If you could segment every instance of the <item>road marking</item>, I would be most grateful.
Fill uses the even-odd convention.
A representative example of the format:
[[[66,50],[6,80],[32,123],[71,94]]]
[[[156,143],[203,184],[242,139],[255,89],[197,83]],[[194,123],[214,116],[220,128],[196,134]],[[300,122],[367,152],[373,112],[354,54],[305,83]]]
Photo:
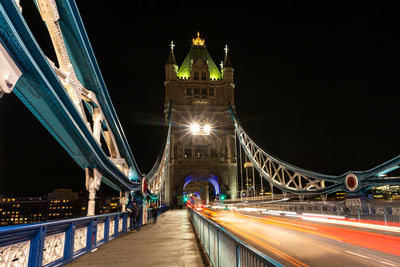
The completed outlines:
[[[382,261],[378,261],[381,263],[386,264],[392,266],[397,266],[397,264],[393,264],[388,262]]]
[[[364,255],[358,254],[354,252],[349,251],[345,250],[347,251],[343,251],[346,253],[358,256],[364,258],[370,259],[370,257]]]

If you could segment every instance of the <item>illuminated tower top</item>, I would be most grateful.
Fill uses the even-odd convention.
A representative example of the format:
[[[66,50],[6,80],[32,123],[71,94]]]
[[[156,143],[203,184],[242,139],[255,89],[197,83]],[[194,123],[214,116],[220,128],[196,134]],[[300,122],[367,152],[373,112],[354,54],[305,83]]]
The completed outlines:
[[[196,39],[192,39],[193,41],[193,45],[200,46],[204,46],[205,44],[205,39],[200,39],[200,34],[201,33],[197,32],[197,37]]]
[[[187,79],[191,77],[191,73],[194,65],[200,58],[206,65],[209,73],[209,78],[212,80],[222,80],[222,74],[214,62],[209,53],[205,45],[205,40],[200,38],[200,32],[197,33],[197,38],[193,38],[191,47],[187,55],[177,72],[177,77],[181,79]]]

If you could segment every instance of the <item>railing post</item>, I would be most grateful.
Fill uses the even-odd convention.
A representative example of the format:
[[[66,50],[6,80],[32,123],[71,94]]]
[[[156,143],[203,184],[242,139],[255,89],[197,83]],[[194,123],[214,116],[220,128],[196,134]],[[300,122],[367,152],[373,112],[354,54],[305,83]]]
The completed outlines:
[[[92,219],[87,227],[87,247],[89,251],[92,250],[93,246],[94,238],[94,220]]]
[[[104,237],[104,241],[107,242],[109,241],[109,237],[110,221],[110,216],[107,216],[107,220],[106,218],[105,223],[104,232],[105,230]]]
[[[67,230],[65,240],[66,240],[65,245],[65,256],[66,262],[68,262],[72,261],[73,256],[74,240],[76,226],[76,222],[72,222]]]
[[[127,224],[128,219],[127,214],[123,214],[123,221],[122,232],[127,232],[128,230],[128,222]]]
[[[241,259],[240,251],[240,247],[235,241],[236,245],[236,250],[235,248],[236,252],[236,266],[239,267],[240,267]]]
[[[30,252],[29,262],[28,266],[38,267],[42,266],[43,256],[44,242],[46,234],[46,226],[42,226],[38,231],[31,241],[32,242]]]
[[[220,232],[218,228],[217,231],[217,252],[218,250],[217,255],[217,267],[221,266],[220,265]]]
[[[387,225],[387,218],[386,211],[386,207],[382,208],[384,209],[384,220],[386,227]]]

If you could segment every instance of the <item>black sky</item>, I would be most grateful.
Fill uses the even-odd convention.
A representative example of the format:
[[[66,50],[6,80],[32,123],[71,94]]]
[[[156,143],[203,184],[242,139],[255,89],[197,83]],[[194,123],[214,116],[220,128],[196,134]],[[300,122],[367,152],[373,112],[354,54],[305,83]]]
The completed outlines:
[[[398,155],[400,150],[399,123],[399,42],[397,10],[391,2],[381,5],[373,1],[353,2],[344,6],[301,6],[289,1],[281,6],[263,6],[247,1],[213,3],[205,1],[189,4],[185,2],[162,4],[152,1],[117,1],[104,3],[80,0],[78,6],[110,95],[132,150],[142,172],[149,171],[158,154],[163,137],[160,124],[163,118],[164,83],[164,66],[172,39],[176,45],[175,53],[178,63],[182,62],[197,31],[206,39],[207,47],[217,66],[224,56],[223,47],[228,44],[235,71],[235,92],[237,113],[249,135],[265,150],[286,161],[304,168],[329,174],[341,174],[346,171],[367,169]],[[84,173],[19,100],[14,94],[4,96],[0,103],[0,194],[39,195],[61,187],[84,191]],[[22,4],[25,18],[49,58],[54,58],[45,28],[32,4],[25,0]]]

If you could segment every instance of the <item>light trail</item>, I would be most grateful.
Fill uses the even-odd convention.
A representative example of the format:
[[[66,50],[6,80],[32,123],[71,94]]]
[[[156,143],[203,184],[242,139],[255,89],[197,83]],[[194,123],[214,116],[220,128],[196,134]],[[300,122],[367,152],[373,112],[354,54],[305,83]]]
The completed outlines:
[[[340,266],[345,266],[349,262],[367,265],[371,265],[369,261],[373,262],[373,265],[399,266],[400,260],[400,236],[381,232],[362,231],[361,229],[356,229],[348,228],[349,225],[343,226],[320,224],[316,221],[301,220],[302,218],[290,217],[266,216],[259,213],[253,215],[242,213],[235,211],[203,209],[201,213],[212,220],[216,222],[234,234],[256,244],[276,256],[295,266],[307,266],[311,258],[305,259],[299,251],[304,245],[308,250],[321,251],[320,254],[326,255],[326,259],[332,262],[331,258],[337,258],[339,262],[346,262]],[[293,240],[297,244],[302,244],[297,249],[293,247]],[[359,251],[353,252],[354,246],[359,247]],[[325,265],[328,266],[338,266],[335,259],[335,264]],[[318,239],[312,236],[321,237]],[[322,219],[329,220],[329,218],[323,218]],[[346,266],[353,266],[349,264]]]
[[[212,220],[217,222],[222,226],[223,226],[228,229],[233,229],[234,231],[235,232],[240,234],[250,240],[261,246],[267,250],[284,259],[296,266],[301,267],[301,266],[305,267],[310,265],[308,265],[294,258],[274,247],[256,238],[249,234],[249,232],[263,239],[265,239],[276,244],[279,244],[279,242],[268,238],[252,231],[247,230],[247,229],[235,227],[233,224],[217,219],[204,213],[201,214]]]

